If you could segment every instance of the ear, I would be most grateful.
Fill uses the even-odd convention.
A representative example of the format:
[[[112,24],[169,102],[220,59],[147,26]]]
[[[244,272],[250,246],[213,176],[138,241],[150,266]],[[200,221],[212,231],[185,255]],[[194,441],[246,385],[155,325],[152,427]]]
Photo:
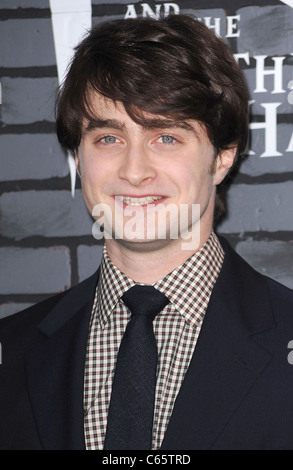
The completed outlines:
[[[219,151],[221,152],[217,155],[216,160],[214,166],[214,185],[217,185],[221,183],[224,179],[233,165],[237,151],[237,147],[236,146],[225,150]]]

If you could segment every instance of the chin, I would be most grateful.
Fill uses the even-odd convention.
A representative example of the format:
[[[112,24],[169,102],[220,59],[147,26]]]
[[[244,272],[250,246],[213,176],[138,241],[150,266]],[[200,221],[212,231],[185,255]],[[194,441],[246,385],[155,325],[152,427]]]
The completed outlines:
[[[169,245],[173,240],[164,239],[166,240],[158,239],[153,240],[143,239],[132,239],[134,240],[126,239],[118,239],[120,240],[116,240],[117,243],[131,251],[142,252],[150,252],[154,251],[159,250]]]

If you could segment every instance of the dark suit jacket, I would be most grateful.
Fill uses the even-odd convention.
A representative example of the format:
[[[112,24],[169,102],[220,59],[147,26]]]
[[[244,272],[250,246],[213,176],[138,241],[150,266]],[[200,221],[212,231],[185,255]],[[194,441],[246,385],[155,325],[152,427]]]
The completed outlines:
[[[250,267],[221,239],[225,254],[224,264],[213,291],[192,361],[176,401],[173,413],[161,449],[180,450],[203,449],[293,449],[293,367],[288,360],[288,344],[293,338],[293,292],[277,283],[257,273]],[[2,345],[2,363],[0,367],[0,449],[84,449],[83,420],[83,378],[89,321],[98,273],[64,293],[53,297],[22,312],[6,318],[0,322],[0,341]]]

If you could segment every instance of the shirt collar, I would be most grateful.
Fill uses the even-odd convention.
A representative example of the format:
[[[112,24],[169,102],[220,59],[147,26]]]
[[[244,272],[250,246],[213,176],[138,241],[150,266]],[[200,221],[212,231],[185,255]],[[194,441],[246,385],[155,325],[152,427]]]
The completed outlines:
[[[221,269],[224,257],[224,252],[217,237],[212,230],[209,238],[199,251],[195,253],[182,264],[153,286],[165,294],[187,321],[195,327],[202,322],[208,305],[211,293],[218,276]]]
[[[209,238],[199,251],[196,252],[181,265],[168,274],[162,279],[152,285],[166,295],[175,308],[183,315],[187,322],[191,324],[195,327],[202,322],[209,300],[214,285],[216,281],[222,265],[224,257],[224,252],[217,237],[212,230]],[[101,273],[98,285],[98,292],[96,310],[98,313],[101,327],[103,326],[111,313],[126,291],[137,283],[122,272],[113,264],[107,252],[106,246],[104,245],[101,267]]]

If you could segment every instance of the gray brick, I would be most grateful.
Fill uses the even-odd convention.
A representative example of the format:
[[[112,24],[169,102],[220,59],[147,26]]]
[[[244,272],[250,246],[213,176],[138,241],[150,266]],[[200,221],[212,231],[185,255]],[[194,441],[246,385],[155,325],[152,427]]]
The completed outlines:
[[[87,211],[82,198],[81,191],[77,190],[73,199],[69,191],[59,191],[29,191],[4,193],[0,198],[0,211],[1,215],[0,226],[0,233],[2,236],[18,240],[37,235],[45,237],[66,237],[84,235],[91,235],[93,221]]]
[[[1,79],[2,87],[2,104],[0,108],[1,118],[3,124],[26,124],[45,120],[50,122],[54,122],[54,104],[58,82],[58,78],[12,78],[4,77]]]
[[[70,262],[70,255],[68,247],[60,246],[61,247],[41,248],[34,249],[32,248],[22,248],[16,247],[0,248],[0,294],[44,294],[61,292],[70,286],[71,273]]]
[[[51,18],[39,18],[37,19],[14,19],[1,22],[0,35],[0,42],[1,46],[0,55],[0,62],[2,67],[23,67],[56,65]]]
[[[292,124],[278,124],[277,129],[277,141],[276,150],[283,155],[272,157],[260,157],[265,151],[265,132],[269,132],[262,129],[252,130],[249,148],[256,154],[247,156],[243,161],[239,169],[240,173],[252,176],[257,176],[271,173],[280,174],[286,172],[291,172],[293,167],[292,163],[293,151],[288,151],[289,144],[292,137]]]
[[[9,303],[5,303],[0,305],[0,319],[11,315],[21,311],[29,307],[34,304],[28,303],[15,303],[11,302]]]
[[[293,257],[293,242],[275,241],[265,241],[267,240],[260,241],[246,240],[237,244],[236,251],[250,264],[258,271],[265,275],[270,277],[292,289],[293,287],[293,265],[292,261]]]
[[[54,177],[65,177],[69,172],[66,156],[57,140],[54,134],[22,134],[18,135],[0,135],[1,159],[1,169],[0,180],[4,181],[28,179],[44,179]]]
[[[247,7],[239,9],[237,13],[241,15],[241,24],[240,22],[241,32],[240,37],[237,42],[239,52],[243,52],[250,51],[251,55],[271,55],[269,56],[289,54],[293,51],[293,10],[283,4],[278,6],[256,7]]]
[[[77,252],[78,258],[78,267],[79,281],[83,280],[95,272],[100,264],[102,256],[103,248],[102,240],[101,242],[96,242],[98,243],[94,246],[79,245]]]
[[[32,7],[39,8],[49,8],[49,0],[1,0],[1,8],[5,9],[26,8],[34,8]]]
[[[258,185],[232,185],[229,190],[227,199],[228,215],[217,227],[218,233],[238,233],[260,231],[266,231],[270,232],[281,231],[293,231],[293,182]]]
[[[288,84],[292,79],[292,66],[282,64],[282,75],[280,79],[280,86],[284,92],[273,93],[276,87],[279,92],[279,82],[275,80],[275,75],[271,74],[264,76],[263,85],[267,92],[255,92],[257,86],[256,73],[256,68],[250,68],[243,71],[250,93],[250,99],[255,101],[250,107],[251,114],[263,116],[265,115],[265,108],[261,105],[264,103],[281,103],[277,109],[278,114],[292,114],[292,106],[288,100],[288,95],[290,91]],[[274,66],[264,66],[264,72],[274,72]],[[242,66],[242,60],[240,60],[238,65]]]

